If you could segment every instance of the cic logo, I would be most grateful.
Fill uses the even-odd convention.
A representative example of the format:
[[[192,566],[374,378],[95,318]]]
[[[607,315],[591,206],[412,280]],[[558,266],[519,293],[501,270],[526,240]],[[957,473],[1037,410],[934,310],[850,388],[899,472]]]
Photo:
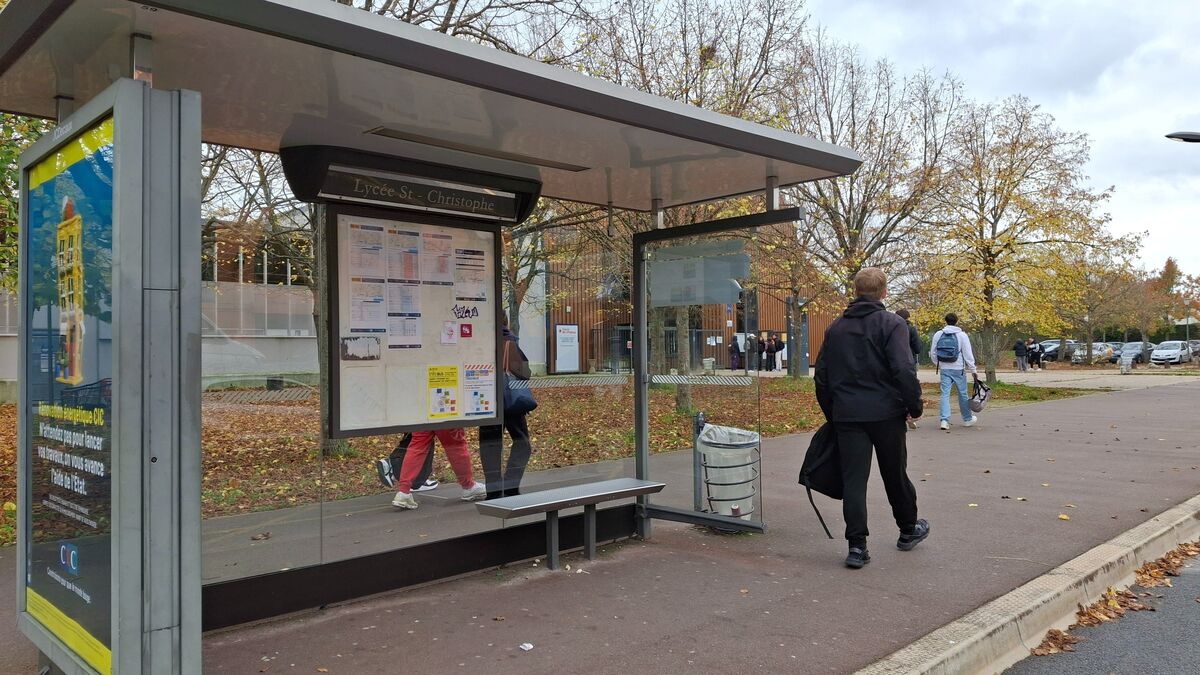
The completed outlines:
[[[60,559],[60,564],[64,570],[74,576],[79,576],[79,554],[75,545],[69,544],[61,544],[59,553]]]

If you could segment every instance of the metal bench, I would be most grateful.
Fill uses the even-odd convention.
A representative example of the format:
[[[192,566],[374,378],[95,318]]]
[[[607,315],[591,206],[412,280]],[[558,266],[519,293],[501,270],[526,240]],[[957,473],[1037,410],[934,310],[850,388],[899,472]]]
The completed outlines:
[[[557,569],[559,565],[559,510],[579,506],[584,506],[584,551],[587,559],[594,560],[596,549],[596,504],[604,502],[660,492],[665,487],[664,483],[628,478],[621,478],[545,490],[515,496],[476,502],[477,510],[483,514],[504,519],[546,512],[547,557],[549,569]]]

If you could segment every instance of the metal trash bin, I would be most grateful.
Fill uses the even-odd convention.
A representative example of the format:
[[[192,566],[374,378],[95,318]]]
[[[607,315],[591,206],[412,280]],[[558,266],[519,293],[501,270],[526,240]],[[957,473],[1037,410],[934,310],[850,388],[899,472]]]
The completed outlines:
[[[716,366],[716,358],[702,358],[702,369],[705,374],[715,374]]]
[[[755,510],[760,457],[758,451],[760,443],[760,433],[731,427],[705,424],[698,435],[696,442],[703,472],[703,479],[709,511],[723,515],[749,520]]]

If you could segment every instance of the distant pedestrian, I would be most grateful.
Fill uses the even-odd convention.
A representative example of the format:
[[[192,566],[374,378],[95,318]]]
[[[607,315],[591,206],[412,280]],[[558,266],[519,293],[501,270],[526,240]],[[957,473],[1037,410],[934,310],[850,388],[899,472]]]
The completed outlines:
[[[913,355],[913,374],[917,374],[920,353],[922,349],[920,337],[916,327],[911,324],[910,320],[910,312],[906,309],[900,309],[895,313],[904,320],[908,330],[908,337],[909,347]],[[918,427],[914,419],[907,419],[908,428],[914,430]]]
[[[1014,353],[1017,367],[1019,372],[1028,372],[1028,344],[1019,338],[1014,345]]]
[[[745,355],[749,371],[757,371],[759,367],[759,363],[758,340],[756,335],[749,332],[746,336]]]
[[[778,341],[774,335],[770,335],[767,340],[765,349],[766,359],[766,364],[764,369],[769,372],[774,372],[776,369],[776,361],[778,350]]]
[[[741,347],[737,337],[735,334],[731,340],[728,348],[730,359],[730,369],[735,371],[741,369]]]
[[[1026,342],[1027,346],[1027,356],[1030,366],[1033,371],[1039,371],[1042,367],[1042,346],[1032,338],[1028,338]]]
[[[766,335],[760,335],[758,343],[758,370],[767,370],[767,357],[766,353],[767,351],[768,339]]]
[[[974,376],[978,374],[971,345],[967,334],[957,326],[958,318],[953,312],[945,316],[946,326],[933,336],[930,358],[937,364],[940,372],[940,429],[949,430],[949,420],[951,415],[950,402],[951,389],[956,388],[964,427],[973,426],[977,421],[969,406],[969,396],[965,375],[968,370]]]
[[[897,548],[909,551],[926,538],[931,530],[927,521],[918,518],[915,487],[907,476],[906,417],[920,418],[923,411],[920,385],[914,372],[908,329],[903,320],[885,310],[882,301],[886,296],[886,275],[878,268],[865,268],[854,276],[856,298],[826,332],[823,346],[816,362],[815,381],[817,399],[825,416],[835,429],[843,484],[843,512],[849,549],[845,565],[859,569],[869,562],[866,493],[874,449],[894,519],[900,531]]]

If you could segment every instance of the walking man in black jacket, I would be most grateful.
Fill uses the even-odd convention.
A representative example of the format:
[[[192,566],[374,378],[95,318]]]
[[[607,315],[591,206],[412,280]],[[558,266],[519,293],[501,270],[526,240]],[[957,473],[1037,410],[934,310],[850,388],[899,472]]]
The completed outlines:
[[[874,447],[887,495],[900,534],[896,547],[909,551],[929,535],[929,522],[918,518],[915,487],[907,477],[906,418],[918,419],[923,411],[920,386],[915,373],[908,327],[903,319],[885,310],[882,301],[886,296],[886,275],[877,268],[864,268],[854,278],[856,298],[826,332],[823,346],[816,362],[815,379],[817,399],[825,416],[836,428],[844,489],[843,508],[849,551],[845,564],[859,569],[869,562],[866,493]]]

